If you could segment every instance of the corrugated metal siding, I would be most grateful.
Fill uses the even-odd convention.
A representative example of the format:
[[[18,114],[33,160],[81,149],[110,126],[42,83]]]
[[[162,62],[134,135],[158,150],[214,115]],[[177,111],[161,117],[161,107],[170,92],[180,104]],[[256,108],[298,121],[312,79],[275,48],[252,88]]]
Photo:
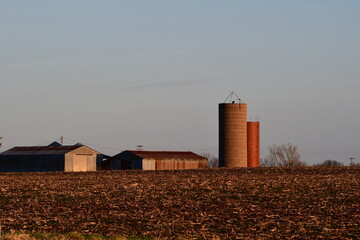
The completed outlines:
[[[0,154],[0,171],[7,172],[38,172],[61,171],[73,171],[80,170],[74,168],[74,157],[76,154],[81,155],[85,155],[86,161],[83,161],[82,171],[96,171],[96,157],[98,152],[86,146],[81,145],[77,145],[71,146],[57,146],[35,147],[16,147],[4,152]]]
[[[60,171],[64,171],[65,166],[64,165],[64,155],[12,155],[8,156],[4,155],[0,155],[0,172],[45,172]]]
[[[116,158],[112,158],[108,160],[109,162],[109,169],[114,170],[118,170],[127,169],[121,161],[120,159]]]
[[[96,169],[98,170],[102,170],[103,168],[102,164],[104,159],[104,155],[102,154],[97,154],[96,157]]]
[[[66,160],[65,167],[65,171],[71,171],[69,172],[76,171],[74,172],[81,171],[96,171],[96,164],[97,156],[98,152],[86,146],[83,146],[68,153],[67,153],[65,158]]]
[[[123,151],[123,152],[109,159],[110,163],[110,169],[113,170],[119,170],[142,169],[142,158],[138,156],[137,156],[132,153],[128,151]]]
[[[167,170],[188,169],[207,168],[207,159],[194,153],[190,152],[176,152],[162,151],[164,152],[156,151],[125,151],[110,159],[110,168],[114,170],[127,169],[159,170]]]
[[[145,170],[156,170],[156,160],[154,159],[143,159],[142,162],[142,167],[143,165],[142,169]]]
[[[170,160],[156,160],[156,170],[177,170],[192,169],[207,168],[207,161],[205,160],[198,161],[194,160],[174,160],[168,159]]]
[[[199,168],[208,168],[208,161],[199,161]]]
[[[142,170],[143,168],[143,163],[142,159],[132,159],[131,162],[131,169],[136,170]]]
[[[102,161],[100,165],[98,167],[97,165],[97,170],[110,170],[111,168],[110,163],[111,165],[111,163],[110,159],[105,159],[107,160]]]

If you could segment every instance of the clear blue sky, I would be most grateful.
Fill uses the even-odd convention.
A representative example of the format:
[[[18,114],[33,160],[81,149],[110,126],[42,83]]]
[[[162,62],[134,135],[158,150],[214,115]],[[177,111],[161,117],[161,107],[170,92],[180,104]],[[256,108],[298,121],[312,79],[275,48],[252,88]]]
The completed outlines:
[[[111,155],[143,144],[146,150],[188,150],[217,154],[218,140],[218,105],[234,90],[248,105],[249,116],[261,116],[261,155],[266,157],[269,144],[291,143],[297,145],[303,160],[311,164],[331,159],[349,163],[349,156],[360,160],[360,0],[310,0],[218,1],[204,0],[158,1],[26,0],[0,0],[0,136],[4,137],[2,151],[14,146],[47,144],[61,136],[67,137],[66,143],[71,144],[77,141],[87,144],[97,150]]]

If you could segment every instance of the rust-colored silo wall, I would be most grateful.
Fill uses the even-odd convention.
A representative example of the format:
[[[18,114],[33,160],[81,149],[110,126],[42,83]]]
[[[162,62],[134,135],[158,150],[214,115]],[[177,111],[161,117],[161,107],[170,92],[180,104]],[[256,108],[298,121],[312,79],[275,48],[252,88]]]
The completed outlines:
[[[220,103],[219,106],[219,166],[224,167],[230,168],[241,167],[247,167],[247,105],[243,103]]]
[[[260,165],[260,123],[258,122],[247,122],[247,147],[248,167],[259,167]]]

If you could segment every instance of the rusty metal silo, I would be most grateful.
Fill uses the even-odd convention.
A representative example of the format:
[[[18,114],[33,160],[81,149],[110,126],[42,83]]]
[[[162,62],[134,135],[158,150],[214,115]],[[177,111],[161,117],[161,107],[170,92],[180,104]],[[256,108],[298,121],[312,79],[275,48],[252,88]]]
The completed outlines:
[[[219,166],[222,167],[232,168],[237,167],[247,167],[247,104],[243,103],[238,97],[238,104],[234,100],[230,103],[220,103],[219,106]]]
[[[251,122],[247,122],[247,153],[248,161],[247,163],[248,167],[259,167],[260,165],[260,122],[258,121],[249,121]]]

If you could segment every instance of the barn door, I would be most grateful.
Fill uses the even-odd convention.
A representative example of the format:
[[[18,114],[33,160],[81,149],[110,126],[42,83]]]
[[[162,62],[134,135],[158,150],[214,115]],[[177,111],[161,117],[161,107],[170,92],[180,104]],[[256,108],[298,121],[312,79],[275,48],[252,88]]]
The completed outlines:
[[[73,163],[74,168],[74,172],[88,171],[87,170],[87,155],[74,155]]]

